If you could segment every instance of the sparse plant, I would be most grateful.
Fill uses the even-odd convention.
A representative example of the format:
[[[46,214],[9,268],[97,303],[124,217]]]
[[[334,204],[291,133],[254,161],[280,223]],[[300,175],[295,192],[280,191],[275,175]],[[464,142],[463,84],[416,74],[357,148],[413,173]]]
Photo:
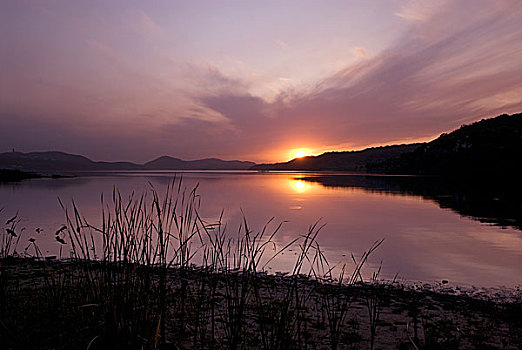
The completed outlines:
[[[348,335],[356,340],[357,328],[347,333],[347,314],[353,296],[345,289],[347,284],[352,286],[361,275],[361,269],[369,253],[357,264],[352,276],[347,281],[344,266],[337,278],[316,241],[322,226],[317,222],[302,236],[281,245],[276,236],[283,226],[273,224],[271,219],[260,231],[252,230],[245,217],[235,236],[228,234],[221,216],[217,223],[208,223],[199,215],[200,199],[196,188],[189,190],[183,187],[180,178],[174,178],[161,196],[152,185],[149,192],[139,195],[132,193],[126,198],[115,188],[108,204],[101,195],[101,225],[94,225],[83,217],[74,200],[69,206],[60,202],[65,214],[65,223],[55,233],[55,238],[60,247],[60,260],[48,261],[43,257],[34,239],[24,250],[34,252],[33,268],[39,279],[34,280],[35,295],[28,307],[39,308],[42,321],[58,324],[58,331],[43,335],[40,341],[63,349],[71,347],[74,342],[88,349],[114,348],[159,349],[171,344],[179,348],[225,348],[236,349],[254,346],[266,349],[305,348],[314,344],[310,331],[314,326],[314,312],[325,310],[330,348],[335,349]],[[15,228],[20,219],[16,216],[8,221],[2,240],[2,258],[18,255],[16,248],[20,238]],[[293,267],[288,274],[268,275],[266,269],[277,257],[298,246]],[[2,289],[3,300],[17,304],[26,290],[21,287],[15,303],[15,293]],[[4,330],[11,329],[4,321],[13,317],[12,310],[6,311],[10,316],[2,319]],[[9,344],[22,333],[8,334]],[[3,279],[7,270],[1,265]],[[319,299],[321,307],[312,306]],[[28,347],[36,339],[28,339]]]

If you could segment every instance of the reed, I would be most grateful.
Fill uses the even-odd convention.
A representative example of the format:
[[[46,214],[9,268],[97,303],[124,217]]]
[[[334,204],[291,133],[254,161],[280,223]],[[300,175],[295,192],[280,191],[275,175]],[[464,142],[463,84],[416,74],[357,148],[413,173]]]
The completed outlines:
[[[175,178],[161,194],[151,185],[148,192],[138,195],[133,193],[125,197],[115,188],[108,203],[101,195],[101,225],[94,225],[84,218],[74,201],[69,205],[60,202],[66,216],[66,224],[55,232],[56,241],[62,248],[59,261],[45,261],[35,241],[31,242],[34,260],[30,263],[35,276],[30,289],[17,288],[10,290],[9,270],[1,264],[2,324],[5,344],[14,344],[25,336],[26,347],[44,347],[50,344],[57,348],[118,349],[210,348],[235,349],[251,348],[280,349],[327,347],[333,349],[348,345],[344,335],[358,331],[347,316],[355,296],[346,287],[355,285],[363,280],[361,271],[369,256],[383,241],[376,242],[355,265],[353,272],[346,278],[348,268],[344,265],[336,277],[316,239],[323,226],[318,221],[301,236],[281,244],[276,237],[281,228],[270,220],[259,230],[253,230],[245,217],[235,234],[230,234],[221,217],[216,223],[207,223],[199,214],[201,201],[196,188],[190,190],[184,187],[180,178]],[[16,232],[18,220],[17,216],[7,221],[0,252],[2,260],[19,255],[16,248],[21,237]],[[283,253],[297,248],[294,265],[289,274],[269,275],[266,271],[268,266]],[[40,322],[57,325],[55,330],[41,333],[39,339],[27,338],[28,326],[35,324],[36,316]],[[379,306],[375,299],[369,299],[372,341],[375,335]],[[37,311],[31,321],[16,318],[14,307],[20,305]],[[25,299],[27,290],[35,292],[29,302]],[[326,330],[326,337],[317,338],[322,328]]]

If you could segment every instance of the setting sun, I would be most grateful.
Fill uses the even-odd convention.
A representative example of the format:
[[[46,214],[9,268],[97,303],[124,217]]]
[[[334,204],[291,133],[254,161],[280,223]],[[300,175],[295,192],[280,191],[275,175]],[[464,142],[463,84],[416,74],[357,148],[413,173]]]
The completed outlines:
[[[305,157],[310,155],[310,152],[308,150],[304,149],[296,149],[291,152],[292,156],[292,159],[298,158]]]
[[[0,348],[138,348],[150,343],[159,348],[209,349],[224,346],[238,349],[273,348],[439,348],[522,349],[522,301],[522,186],[519,173],[522,151],[522,0],[410,0],[332,1],[131,0],[95,1],[77,0],[0,0],[0,248]],[[59,317],[59,334],[52,320]]]

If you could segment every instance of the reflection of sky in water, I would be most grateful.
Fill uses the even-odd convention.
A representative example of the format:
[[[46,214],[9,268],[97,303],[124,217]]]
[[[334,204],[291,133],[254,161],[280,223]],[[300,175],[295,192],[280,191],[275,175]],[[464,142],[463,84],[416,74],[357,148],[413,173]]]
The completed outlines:
[[[283,221],[283,226],[277,237],[279,246],[307,232],[308,228],[317,221],[326,224],[319,236],[321,246],[332,264],[352,266],[350,252],[358,256],[375,241],[385,238],[383,245],[371,256],[370,263],[374,267],[383,261],[383,276],[390,279],[398,272],[401,278],[417,280],[436,280],[447,279],[462,283],[483,285],[522,284],[522,233],[514,229],[490,226],[462,217],[450,209],[441,209],[433,200],[426,200],[419,196],[400,195],[371,191],[354,187],[336,188],[296,179],[299,174],[249,173],[228,174],[207,172],[182,174],[184,183],[189,189],[198,184],[201,197],[201,214],[207,222],[216,222],[223,210],[228,233],[235,234],[244,213],[252,230],[259,230],[273,217],[268,229],[274,229]],[[0,185],[0,206],[5,208],[0,217],[3,223],[18,211],[22,220],[18,227],[25,227],[19,250],[23,250],[29,238],[34,237],[44,253],[56,254],[58,243],[54,241],[54,232],[65,223],[64,214],[58,203],[58,197],[67,205],[74,199],[82,214],[96,226],[100,223],[100,199],[102,192],[106,203],[110,201],[114,186],[118,188],[124,197],[134,192],[140,194],[152,185],[161,192],[171,180],[171,173],[156,173],[150,176],[130,173],[123,176],[115,175],[60,179],[41,179],[26,181],[18,184]],[[295,258],[296,251],[294,247],[270,266],[275,270],[291,266]],[[38,226],[44,231],[39,234],[34,231]]]

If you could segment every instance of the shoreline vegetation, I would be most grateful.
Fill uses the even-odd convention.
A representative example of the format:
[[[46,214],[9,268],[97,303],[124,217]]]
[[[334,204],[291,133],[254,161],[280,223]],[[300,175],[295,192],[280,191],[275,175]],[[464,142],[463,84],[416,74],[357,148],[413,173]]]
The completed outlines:
[[[1,259],[4,282],[10,284],[11,293],[1,304],[3,315],[0,339],[7,349],[105,349],[248,349],[252,348],[269,349],[518,349],[522,339],[520,290],[512,291],[510,299],[485,294],[480,297],[464,293],[456,295],[453,288],[438,291],[427,285],[412,287],[386,282],[359,282],[347,285],[332,281],[323,281],[304,275],[293,275],[257,273],[253,274],[241,271],[211,272],[204,268],[194,266],[186,269],[170,268],[164,273],[161,267],[150,268],[134,264],[107,264],[100,262],[80,263],[76,261],[47,261],[25,258]],[[165,300],[161,301],[161,292],[157,288],[164,274],[166,278]],[[90,295],[94,286],[104,290],[103,297],[94,298]],[[161,325],[165,323],[165,339],[161,335]],[[143,280],[151,284],[146,289]],[[162,321],[163,307],[166,311]]]
[[[43,174],[34,172],[18,170],[19,169],[0,169],[0,183],[17,182],[24,180],[32,179],[49,178],[55,179],[60,178],[71,177],[70,175],[48,174]]]
[[[410,287],[380,280],[380,268],[365,276],[365,265],[371,255],[384,241],[377,241],[362,255],[352,256],[353,266],[331,266],[316,240],[322,227],[317,223],[301,236],[282,245],[275,238],[281,226],[269,231],[268,226],[253,232],[246,219],[234,234],[220,221],[208,224],[198,215],[200,200],[197,190],[183,188],[180,179],[174,179],[161,196],[153,187],[150,192],[124,199],[116,189],[107,204],[102,196],[102,223],[98,228],[87,222],[73,202],[71,206],[63,205],[67,223],[55,232],[56,243],[63,247],[59,259],[50,259],[43,256],[35,239],[28,237],[19,226],[20,218],[16,215],[6,221],[0,243],[0,343],[7,349],[106,349],[447,349],[518,349],[522,341],[522,295],[519,288],[497,295],[465,292],[458,289],[422,285]],[[293,268],[287,273],[267,274],[266,266],[291,249],[296,249]]]
[[[21,171],[22,170],[4,169],[0,169],[0,183],[5,182],[18,182],[26,179],[41,178],[43,177],[43,175],[31,172]]]

